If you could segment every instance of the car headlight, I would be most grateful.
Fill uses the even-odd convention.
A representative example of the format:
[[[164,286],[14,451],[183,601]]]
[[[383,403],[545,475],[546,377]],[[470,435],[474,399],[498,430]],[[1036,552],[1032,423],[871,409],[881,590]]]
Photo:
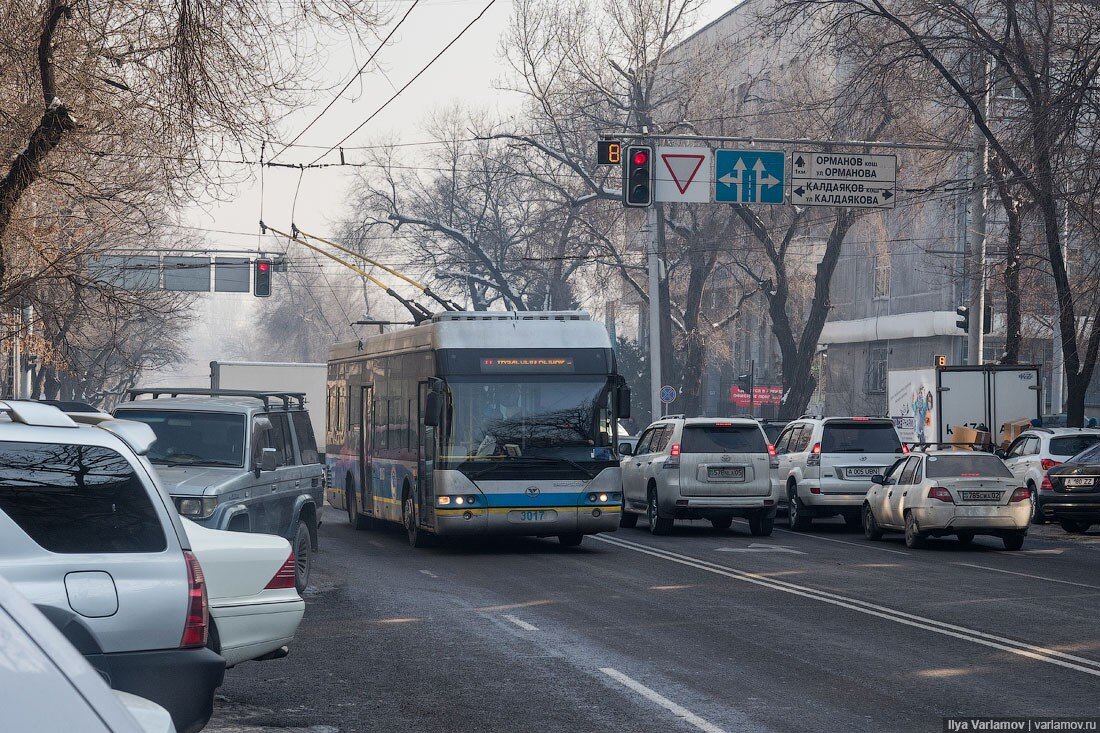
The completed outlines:
[[[180,515],[190,518],[197,518],[202,519],[209,518],[214,512],[218,504],[218,497],[175,497],[177,508]]]

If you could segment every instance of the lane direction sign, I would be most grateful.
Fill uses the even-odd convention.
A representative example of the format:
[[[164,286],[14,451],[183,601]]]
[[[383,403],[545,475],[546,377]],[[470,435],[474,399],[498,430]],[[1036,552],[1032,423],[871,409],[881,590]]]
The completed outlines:
[[[891,209],[895,207],[897,157],[893,155],[874,155],[857,153],[816,152],[795,151],[792,156],[791,203],[802,206],[834,206],[856,208]]]
[[[655,170],[656,183],[654,191],[655,201],[674,203],[711,203],[711,149],[706,147],[658,147],[656,151],[657,163]]]
[[[750,149],[719,149],[714,152],[714,202],[719,203],[745,203],[784,204],[785,152]]]

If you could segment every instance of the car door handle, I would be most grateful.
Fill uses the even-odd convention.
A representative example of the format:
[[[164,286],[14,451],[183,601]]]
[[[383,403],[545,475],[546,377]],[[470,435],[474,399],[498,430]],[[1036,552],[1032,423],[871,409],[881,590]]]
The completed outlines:
[[[907,491],[901,493],[903,497],[907,496]]]
[[[891,491],[888,492],[888,498],[891,497],[892,497],[893,493],[892,489]]]
[[[635,464],[637,466],[635,467],[640,467],[642,464],[640,462]]]
[[[296,483],[294,484],[295,488],[300,488],[301,485],[301,481],[299,480],[294,482]]]

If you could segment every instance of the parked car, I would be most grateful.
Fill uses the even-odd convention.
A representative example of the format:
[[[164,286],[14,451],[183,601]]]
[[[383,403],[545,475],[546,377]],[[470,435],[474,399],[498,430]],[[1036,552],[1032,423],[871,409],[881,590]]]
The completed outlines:
[[[1017,479],[1031,491],[1033,508],[1037,509],[1040,488],[1048,471],[1087,449],[1100,443],[1100,430],[1077,428],[1042,428],[1025,429],[1001,455],[1009,469]],[[1041,512],[1035,511],[1032,518],[1035,523],[1042,523],[1046,521]]]
[[[209,529],[183,518],[184,529],[204,571],[210,608],[210,644],[225,660],[228,667],[246,661],[285,657],[304,613],[305,605],[295,588],[295,557],[287,540],[280,537]]]
[[[187,733],[201,729],[212,714],[214,692],[224,679],[225,661],[206,646],[209,625],[206,589],[202,570],[169,497],[158,487],[152,467],[144,457],[155,437],[145,425],[113,419],[101,413],[72,418],[54,407],[31,402],[0,402],[0,574],[17,587],[108,680],[111,687],[154,701],[168,710],[178,730]]]
[[[658,535],[669,534],[676,519],[707,519],[717,529],[729,529],[735,516],[748,518],[752,536],[764,536],[772,534],[776,503],[772,488],[769,446],[761,426],[753,419],[685,418],[681,416],[669,416],[650,425],[640,436],[636,454],[623,456],[622,465],[624,508],[621,521],[623,527],[635,527],[640,513],[646,513],[651,532]]]
[[[770,419],[757,419],[763,429],[770,445],[775,445],[783,430],[790,424],[788,420]]]
[[[882,474],[872,477],[873,485],[863,504],[863,525],[866,536],[874,541],[880,539],[885,531],[904,531],[908,548],[921,548],[926,537],[954,535],[962,544],[970,543],[976,535],[1000,536],[1006,550],[1018,550],[1022,548],[1030,520],[1030,493],[1012,474],[999,457],[987,453],[964,450],[934,450],[926,452],[916,452],[896,462]]]
[[[3,702],[4,729],[14,731],[78,731],[82,733],[176,733],[171,718],[165,709],[147,700],[127,693],[110,690],[105,681],[47,619],[8,582],[0,577],[0,637],[3,641],[3,655],[6,660],[15,660],[16,664],[0,664],[0,698]]]
[[[859,529],[863,503],[873,476],[882,472],[905,453],[891,419],[859,417],[803,417],[784,428],[775,446],[778,464],[776,478],[787,506],[790,528],[799,531],[809,530],[813,519],[841,515],[850,527]]]
[[[300,593],[307,585],[313,552],[317,547],[325,472],[302,394],[194,389],[130,390],[130,400],[115,409],[116,416],[148,424],[158,438],[149,456],[181,515],[208,528],[279,535],[290,541],[296,555],[296,588]]]
[[[1100,524],[1100,443],[1048,470],[1040,486],[1035,514],[1045,520],[1059,522],[1065,531],[1073,533],[1085,533],[1095,524]]]

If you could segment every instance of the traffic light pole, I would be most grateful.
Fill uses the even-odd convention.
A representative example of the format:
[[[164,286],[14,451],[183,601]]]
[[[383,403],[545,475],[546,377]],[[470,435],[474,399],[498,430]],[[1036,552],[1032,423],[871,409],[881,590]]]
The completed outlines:
[[[973,163],[973,194],[970,239],[971,267],[969,310],[970,326],[967,335],[967,363],[971,365],[982,365],[984,360],[985,305],[986,287],[986,222],[988,199],[989,148],[987,139],[976,123],[973,127],[974,146]],[[991,106],[991,99],[987,81],[989,77],[988,63],[983,55],[975,64],[977,73],[986,91],[983,95],[982,113],[988,119]]]
[[[749,381],[749,406],[750,416],[755,417],[755,360],[751,360],[750,364]]]
[[[662,375],[660,307],[660,264],[658,230],[658,208],[651,205],[646,210],[647,215],[648,261],[648,306],[649,357],[651,392],[651,419],[655,420],[662,416],[662,403],[660,399],[660,392],[662,385]]]

